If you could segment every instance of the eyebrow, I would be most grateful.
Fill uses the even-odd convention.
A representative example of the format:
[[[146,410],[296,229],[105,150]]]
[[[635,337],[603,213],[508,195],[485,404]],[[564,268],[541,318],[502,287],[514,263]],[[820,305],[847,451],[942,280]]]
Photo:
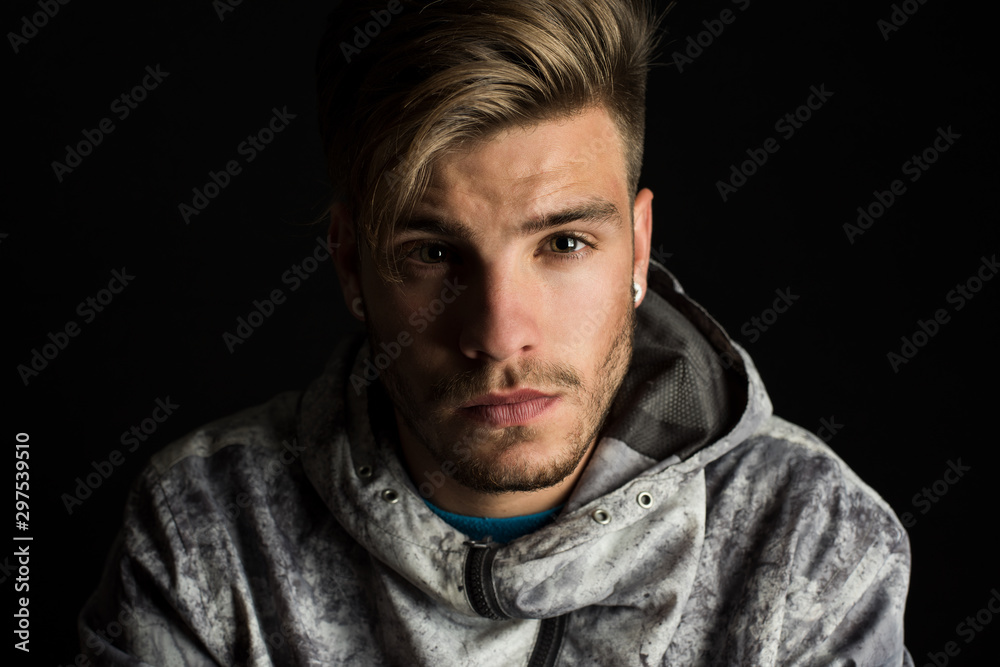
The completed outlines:
[[[617,206],[612,202],[602,198],[596,197],[579,204],[559,211],[543,214],[536,218],[525,221],[517,228],[517,234],[522,237],[528,236],[573,222],[582,222],[598,226],[612,225],[616,228],[621,228],[622,220]],[[429,233],[471,242],[478,235],[476,231],[459,221],[435,215],[417,215],[401,223],[397,231],[397,235],[414,232]]]

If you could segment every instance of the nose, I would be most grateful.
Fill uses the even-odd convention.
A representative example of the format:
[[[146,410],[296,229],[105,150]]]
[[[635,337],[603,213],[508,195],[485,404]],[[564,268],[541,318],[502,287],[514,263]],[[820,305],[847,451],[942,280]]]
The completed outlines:
[[[470,284],[466,307],[462,309],[463,316],[462,329],[459,341],[461,351],[467,358],[499,362],[513,360],[535,350],[540,343],[540,322],[544,306],[544,291],[542,285],[523,273],[509,267],[498,266],[482,271]]]

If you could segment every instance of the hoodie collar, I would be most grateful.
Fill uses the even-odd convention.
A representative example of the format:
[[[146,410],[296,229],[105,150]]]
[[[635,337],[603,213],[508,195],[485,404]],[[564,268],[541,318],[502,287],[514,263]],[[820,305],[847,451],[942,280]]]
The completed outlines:
[[[543,618],[593,604],[654,605],[638,592],[669,573],[675,601],[683,599],[693,579],[704,528],[704,466],[742,442],[771,414],[771,404],[750,358],[703,309],[686,296],[674,276],[653,261],[646,301],[640,306],[633,360],[590,464],[556,522],[499,549],[493,567],[500,604],[511,617]],[[303,398],[298,430],[306,473],[341,526],[373,556],[441,604],[467,615],[476,615],[464,593],[465,537],[434,514],[427,506],[397,455],[394,413],[378,383],[366,387],[350,379],[362,377],[369,349],[363,335],[342,341],[323,375],[310,385]],[[651,569],[621,558],[607,571],[608,558],[625,544],[638,552],[662,548],[665,539],[671,544],[672,556]],[[582,579],[596,568],[604,568],[600,582]],[[594,519],[599,508],[612,518],[606,525]],[[651,494],[648,507],[635,502],[641,493]]]

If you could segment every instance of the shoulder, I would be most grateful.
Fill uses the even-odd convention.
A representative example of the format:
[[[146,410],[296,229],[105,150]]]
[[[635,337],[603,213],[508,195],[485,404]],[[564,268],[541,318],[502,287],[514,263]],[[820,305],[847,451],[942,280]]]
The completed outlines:
[[[349,563],[340,552],[351,545],[336,528],[335,522],[306,478],[296,433],[300,392],[282,392],[267,402],[204,425],[154,455],[133,486],[125,509],[121,534],[112,551],[101,585],[85,612],[91,628],[106,627],[105,609],[126,614],[123,633],[114,646],[151,664],[229,664],[265,646],[264,628],[279,629],[273,600],[295,600],[303,610],[324,605],[326,598],[299,594],[315,579],[315,563]],[[100,654],[107,646],[102,640],[81,630],[83,638]],[[284,568],[277,580],[265,573]]]
[[[905,650],[902,643],[902,620],[910,573],[910,547],[908,537],[892,508],[824,442],[807,430],[772,416],[750,437],[706,467],[706,527],[704,561],[717,591],[727,591],[729,643],[757,650],[766,644],[781,657],[781,664],[830,664],[829,656],[851,656],[859,664],[900,664]]]
[[[206,424],[157,452],[134,482],[125,510],[124,529],[126,547],[136,555],[157,556],[164,550],[192,554],[199,551],[215,553],[224,549],[232,537],[239,535],[259,535],[262,517],[284,516],[290,523],[306,519],[307,509],[314,505],[301,464],[301,448],[296,437],[296,415],[300,392],[285,392],[262,404]]]
[[[744,506],[773,511],[783,506],[786,518],[797,517],[799,521],[824,519],[844,525],[862,525],[879,533],[891,544],[906,540],[906,534],[891,507],[867,484],[824,442],[810,431],[773,415],[750,437],[708,466],[706,473],[708,484],[721,496],[732,496],[731,500]]]
[[[181,462],[195,463],[211,458],[225,448],[234,446],[246,449],[251,455],[264,456],[281,450],[282,442],[295,437],[297,407],[301,396],[300,391],[288,391],[277,395],[264,403],[208,423],[169,445],[152,456],[147,471],[163,478]]]
[[[707,539],[721,557],[728,553],[737,560],[729,564],[745,576],[767,579],[780,572],[773,588],[811,610],[801,614],[818,621],[819,610],[839,609],[844,614],[876,581],[892,589],[893,604],[902,604],[908,585],[910,553],[909,538],[892,508],[819,438],[807,430],[776,417],[770,417],[756,433],[706,469],[707,512]],[[764,564],[775,571],[765,574],[759,567]]]

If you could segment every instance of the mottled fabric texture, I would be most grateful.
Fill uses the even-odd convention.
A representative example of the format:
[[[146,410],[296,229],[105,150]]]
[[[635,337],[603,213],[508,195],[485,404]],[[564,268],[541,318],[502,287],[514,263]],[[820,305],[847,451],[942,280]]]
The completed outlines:
[[[97,665],[528,665],[534,648],[561,619],[554,652],[556,665],[684,665],[911,666],[902,623],[910,566],[909,539],[890,507],[815,435],[776,417],[751,359],[681,288],[663,266],[653,263],[647,297],[640,309],[635,356],[590,463],[555,522],[497,548],[483,580],[491,582],[500,621],[477,614],[467,580],[468,539],[432,512],[398,459],[394,419],[378,382],[357,393],[349,380],[370,353],[362,337],[342,342],[324,373],[305,391],[280,394],[268,403],[203,427],[155,455],[131,492],[121,533],[109,557],[102,582],[78,618],[83,649]]]

